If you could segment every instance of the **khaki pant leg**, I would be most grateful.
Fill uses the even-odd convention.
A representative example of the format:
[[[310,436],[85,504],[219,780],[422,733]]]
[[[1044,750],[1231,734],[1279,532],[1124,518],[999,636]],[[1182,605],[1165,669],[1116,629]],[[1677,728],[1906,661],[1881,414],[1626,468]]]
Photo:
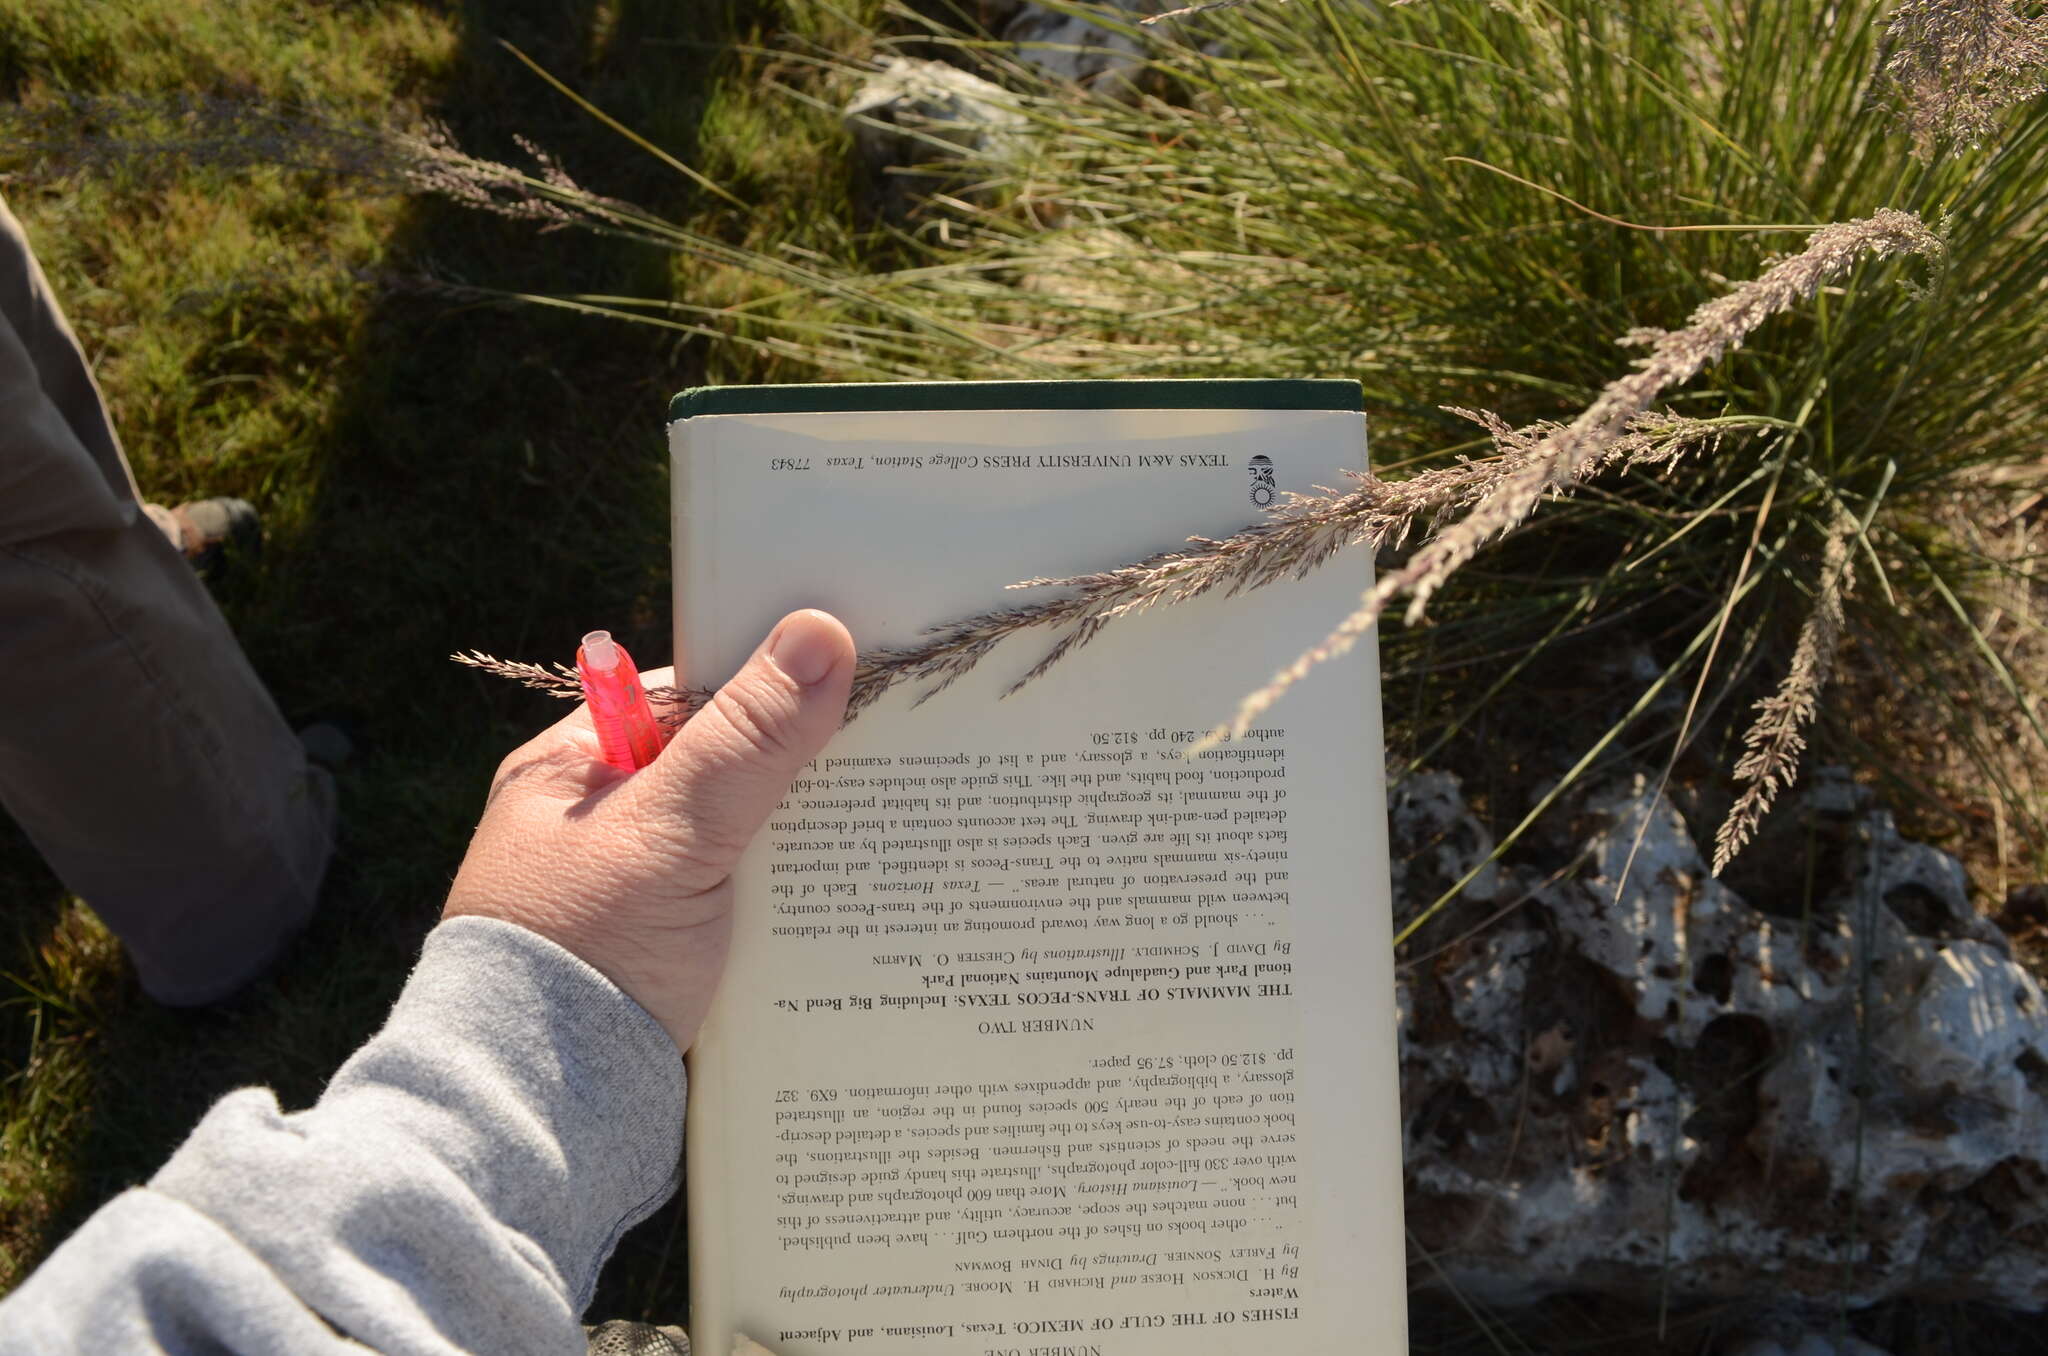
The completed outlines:
[[[310,917],[331,845],[332,783],[305,762],[301,747],[248,665],[196,577],[153,525],[141,519],[125,531],[68,534],[0,548],[0,773],[0,799],[70,889],[84,897],[128,946],[146,990],[165,1003],[201,1003],[229,994],[270,963]]]
[[[197,577],[140,508],[86,364],[11,216],[0,203],[0,799],[70,889],[84,897],[128,945],[146,990],[167,1003],[200,1003],[225,995],[265,968],[309,917],[332,845],[332,788],[324,772],[308,767],[300,747]]]
[[[98,386],[16,219],[0,199],[0,545],[71,529],[124,527],[137,517],[139,496],[131,472],[108,419]]]

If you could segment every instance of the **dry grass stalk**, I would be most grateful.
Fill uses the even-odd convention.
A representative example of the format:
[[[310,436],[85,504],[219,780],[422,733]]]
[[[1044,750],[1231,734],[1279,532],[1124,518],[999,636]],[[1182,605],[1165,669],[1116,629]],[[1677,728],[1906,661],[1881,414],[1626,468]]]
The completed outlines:
[[[1228,595],[1306,574],[1348,546],[1363,545],[1375,550],[1399,545],[1418,523],[1431,532],[1462,508],[1481,500],[1512,470],[1524,447],[1554,426],[1541,424],[1515,431],[1491,413],[1453,410],[1487,428],[1501,451],[1492,458],[1464,460],[1392,484],[1352,473],[1362,483],[1353,492],[1290,496],[1269,518],[1222,539],[1192,538],[1188,547],[1164,552],[1116,569],[1078,576],[1020,581],[1013,589],[1059,588],[1066,592],[1039,602],[991,611],[935,629],[917,646],[863,652],[858,659],[849,711],[856,714],[902,681],[932,683],[919,700],[935,694],[969,671],[999,642],[1029,629],[1066,629],[1061,638],[1005,693],[1014,692],[1093,639],[1108,622],[1159,605],[1177,603],[1220,588]],[[1748,425],[1742,420],[1702,421],[1667,412],[1642,414],[1617,441],[1604,465],[1665,466],[1686,452]],[[455,661],[564,699],[582,699],[575,671],[559,662],[549,666],[501,660],[477,650],[449,656]],[[707,691],[649,688],[650,700],[691,713],[708,697]]]
[[[943,690],[1009,636],[1029,629],[1065,629],[1046,655],[1008,690],[1015,691],[1082,646],[1118,617],[1222,588],[1229,594],[1307,572],[1347,545],[1398,546],[1418,520],[1435,533],[1404,567],[1385,576],[1336,630],[1242,703],[1227,731],[1240,734],[1310,668],[1349,649],[1399,593],[1411,595],[1407,619],[1419,622],[1430,597],[1486,543],[1521,523],[1546,496],[1618,465],[1657,465],[1708,439],[1709,424],[1646,412],[1662,391],[1689,379],[1742,342],[1757,326],[1842,274],[1862,256],[1939,252],[1941,241],[1913,214],[1887,209],[1869,218],[1831,225],[1814,232],[1804,250],[1695,312],[1681,331],[1639,331],[1625,340],[1652,348],[1635,372],[1609,385],[1586,411],[1569,425],[1541,424],[1517,433],[1493,416],[1458,411],[1486,425],[1500,450],[1495,458],[1440,468],[1392,485],[1368,478],[1352,493],[1295,497],[1266,520],[1221,540],[1202,539],[1114,570],[1064,579],[1031,580],[1013,587],[1063,587],[1061,597],[981,614],[938,629],[916,646],[861,655],[850,708],[856,714],[900,681],[930,683],[920,700]],[[395,139],[398,169],[414,186],[488,210],[564,224],[579,212],[585,226],[613,227],[629,209],[584,193],[541,156],[541,180],[465,155],[432,132]],[[1445,529],[1444,520],[1461,510],[1465,516]]]
[[[479,650],[450,654],[452,661],[501,677],[561,699],[580,701],[584,696],[576,670],[557,661],[550,666],[499,659]],[[679,726],[708,699],[709,693],[694,689],[679,689],[673,686],[659,685],[645,689],[660,721],[671,727]]]
[[[1067,586],[1074,591],[1045,601],[982,613],[933,630],[915,646],[869,650],[858,656],[849,709],[849,719],[903,681],[930,683],[918,701],[934,696],[971,670],[1003,640],[1031,629],[1068,628],[1051,649],[1004,693],[1016,691],[1093,638],[1111,620],[1158,604],[1181,601],[1220,587],[1231,593],[1311,570],[1357,537],[1355,496],[1307,496],[1282,517],[1252,526],[1221,541],[1197,538],[1195,549],[1165,552],[1112,571],[1063,580],[1041,579],[1020,582],[1011,588]],[[582,692],[573,668],[502,660],[480,651],[452,653],[451,660],[564,699],[581,700]],[[692,689],[650,687],[650,700],[693,711],[709,694]]]
[[[1066,633],[1007,691],[1012,693],[1091,640],[1109,621],[1159,605],[1183,601],[1219,588],[1230,595],[1283,578],[1303,576],[1339,550],[1362,541],[1377,545],[1407,526],[1417,514],[1442,507],[1471,477],[1484,475],[1484,463],[1466,463],[1465,475],[1439,473],[1394,485],[1369,480],[1353,493],[1295,496],[1266,519],[1223,539],[1192,538],[1187,548],[1165,551],[1113,570],[1069,578],[1024,580],[1011,588],[1061,588],[1061,595],[1016,607],[992,610],[934,629],[918,645],[865,651],[858,657],[849,712],[855,715],[902,682],[927,683],[919,701],[937,694],[972,669],[1003,640],[1033,629],[1062,629]],[[452,660],[565,699],[582,699],[574,669],[501,660],[480,651],[451,654]],[[650,687],[649,698],[694,710],[708,693]]]
[[[919,701],[944,690],[1008,637],[1029,629],[1064,628],[1066,633],[1008,690],[1012,693],[1082,646],[1117,618],[1221,589],[1228,595],[1309,572],[1345,546],[1398,546],[1418,519],[1437,525],[1462,508],[1466,516],[1433,536],[1403,567],[1384,576],[1337,629],[1242,703],[1230,725],[1213,730],[1204,745],[1244,731],[1311,667],[1348,650],[1400,592],[1410,593],[1409,622],[1420,621],[1428,599],[1487,542],[1520,524],[1547,493],[1568,488],[1616,465],[1665,463],[1710,436],[1713,425],[1668,414],[1647,417],[1649,404],[1666,389],[1689,379],[1742,342],[1761,322],[1803,300],[1865,255],[1938,254],[1942,242],[1913,214],[1886,209],[1869,218],[1831,225],[1814,233],[1803,251],[1780,261],[1758,278],[1697,309],[1681,331],[1639,331],[1628,339],[1652,347],[1635,372],[1609,385],[1576,421],[1515,432],[1494,416],[1457,410],[1488,428],[1501,452],[1492,460],[1459,462],[1392,484],[1367,477],[1350,493],[1293,497],[1263,521],[1221,540],[1203,538],[1115,570],[1067,578],[1029,580],[1012,587],[1061,587],[1065,594],[1026,606],[990,611],[938,629],[918,645],[861,655],[848,712],[855,715],[901,681],[929,682]],[[546,669],[458,655],[455,659],[567,697]]]
[[[1488,428],[1501,452],[1495,458],[1457,463],[1390,484],[1368,477],[1351,493],[1293,496],[1264,520],[1223,539],[1191,538],[1189,544],[1113,570],[1067,578],[1025,580],[1015,588],[1058,587],[1066,592],[1040,602],[983,613],[940,628],[915,646],[864,653],[859,659],[848,713],[855,715],[901,681],[929,683],[920,701],[944,690],[1008,637],[1032,629],[1065,629],[1051,649],[1007,691],[1012,693],[1088,642],[1111,620],[1220,589],[1227,595],[1308,573],[1345,546],[1398,546],[1419,520],[1435,529],[1460,509],[1466,516],[1433,536],[1402,569],[1386,575],[1332,634],[1242,703],[1232,724],[1211,732],[1209,743],[1244,731],[1310,668],[1349,649],[1400,591],[1413,595],[1407,617],[1419,621],[1428,598],[1488,541],[1520,523],[1546,495],[1619,465],[1663,465],[1728,426],[1647,413],[1658,393],[1693,376],[1735,346],[1760,324],[1840,275],[1864,254],[1938,253],[1941,241],[1914,215],[1887,209],[1867,219],[1835,224],[1814,233],[1806,249],[1695,312],[1685,330],[1630,335],[1653,350],[1634,373],[1611,384],[1575,422],[1516,431],[1494,416],[1457,410]],[[455,659],[563,696],[579,695],[539,667],[458,655]],[[702,694],[683,693],[686,711]]]
[[[1763,321],[1789,308],[1839,276],[1864,255],[1939,254],[1942,243],[1915,214],[1885,208],[1871,217],[1822,227],[1811,236],[1805,249],[1776,263],[1761,276],[1696,309],[1683,330],[1634,332],[1623,341],[1648,345],[1652,351],[1631,374],[1610,384],[1578,418],[1523,446],[1498,481],[1462,519],[1419,549],[1403,567],[1382,577],[1354,612],[1324,639],[1244,700],[1230,723],[1211,733],[1211,740],[1241,734],[1290,687],[1318,663],[1346,652],[1380,617],[1398,594],[1410,595],[1406,621],[1420,623],[1432,595],[1485,545],[1523,522],[1548,493],[1565,490],[1613,461],[1615,444],[1660,393],[1695,376],[1745,340]]]
[[[1776,692],[1756,703],[1757,718],[1744,737],[1745,751],[1733,771],[1737,781],[1747,784],[1716,833],[1713,873],[1718,875],[1752,838],[1781,790],[1789,789],[1796,777],[1798,760],[1805,747],[1805,731],[1817,713],[1819,695],[1829,679],[1844,623],[1843,602],[1854,585],[1849,553],[1858,525],[1845,516],[1830,534],[1824,548],[1821,579],[1813,611],[1804,623],[1788,670]]]
[[[620,213],[634,211],[629,205],[594,194],[577,184],[557,159],[521,134],[513,140],[535,161],[538,173],[530,175],[512,167],[463,152],[445,127],[430,122],[419,133],[378,132],[373,135],[384,156],[380,168],[407,189],[439,196],[462,205],[509,218],[539,222],[545,232],[573,225],[602,230],[615,227]]]
[[[2048,14],[2026,14],[2010,0],[1901,0],[1886,27],[1887,54],[1881,66],[1882,81],[1892,89],[1901,117],[1923,156],[1942,140],[1971,146],[1995,139],[2002,111],[2048,90]]]
[[[1706,420],[1689,417],[1668,409],[1660,412],[1647,411],[1634,417],[1608,447],[1588,460],[1577,479],[1586,482],[1611,469],[1664,469],[1689,452],[1704,448],[1708,456],[1717,451],[1721,440],[1731,432],[1768,426],[1767,421],[1735,419]],[[1462,497],[1462,503],[1475,503],[1483,496],[1475,492],[1483,485],[1490,490],[1546,440],[1566,428],[1556,421],[1540,421],[1517,430],[1494,413],[1445,405],[1445,411],[1473,421],[1488,431],[1500,455],[1484,464],[1491,469],[1486,483],[1478,480]]]
[[[501,660],[480,650],[472,650],[449,655],[451,660],[519,683],[524,686],[561,698],[581,700],[580,681],[575,670],[558,662],[549,667],[525,662]]]

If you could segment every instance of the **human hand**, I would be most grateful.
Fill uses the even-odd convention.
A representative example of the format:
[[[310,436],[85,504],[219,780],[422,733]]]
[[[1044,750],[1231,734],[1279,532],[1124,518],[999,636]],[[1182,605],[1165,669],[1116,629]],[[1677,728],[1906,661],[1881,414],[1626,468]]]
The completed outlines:
[[[603,762],[587,707],[582,707],[508,756],[499,767],[483,814],[445,906],[443,918],[477,914],[518,924],[559,944],[607,976],[660,1022],[681,1049],[687,1049],[704,1017],[723,967],[730,936],[731,871],[747,844],[786,794],[792,777],[823,747],[841,723],[851,684],[855,646],[843,625],[825,612],[802,611],[784,618],[743,668],[679,731],[653,765],[629,775]],[[671,681],[668,670],[642,675],[649,688]]]

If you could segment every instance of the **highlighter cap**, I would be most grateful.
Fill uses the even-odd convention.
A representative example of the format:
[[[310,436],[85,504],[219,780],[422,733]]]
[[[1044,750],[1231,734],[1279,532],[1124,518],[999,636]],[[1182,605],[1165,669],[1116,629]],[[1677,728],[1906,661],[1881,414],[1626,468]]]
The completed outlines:
[[[611,671],[619,666],[619,650],[608,630],[594,630],[583,637],[581,643],[581,658],[588,667],[600,671]]]

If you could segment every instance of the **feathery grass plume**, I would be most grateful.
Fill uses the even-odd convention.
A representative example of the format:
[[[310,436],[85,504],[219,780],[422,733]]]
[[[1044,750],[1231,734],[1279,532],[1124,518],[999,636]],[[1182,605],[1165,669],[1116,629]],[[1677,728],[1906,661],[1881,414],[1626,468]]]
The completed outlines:
[[[1490,464],[1481,461],[1392,484],[1371,480],[1349,494],[1294,495],[1263,520],[1222,539],[1191,538],[1189,547],[1164,551],[1115,569],[1073,577],[1030,579],[1010,585],[1014,589],[1061,588],[1062,595],[1015,607],[992,610],[932,629],[924,640],[910,646],[863,651],[857,660],[848,713],[857,714],[901,682],[929,682],[919,701],[937,694],[976,666],[1001,641],[1029,630],[1066,628],[1066,632],[1007,692],[1014,692],[1087,643],[1112,620],[1221,589],[1230,595],[1310,572],[1344,547],[1361,544],[1377,547],[1398,538],[1419,515],[1448,512],[1459,496],[1490,474]],[[582,698],[574,669],[501,660],[477,650],[450,655],[452,660],[565,699]],[[680,696],[693,711],[703,695],[687,691]],[[669,689],[649,689],[649,695],[674,700]]]
[[[536,163],[538,173],[533,175],[462,151],[446,128],[430,122],[420,132],[383,132],[380,143],[387,156],[384,169],[407,188],[507,218],[538,221],[545,232],[573,225],[607,227],[612,211],[626,206],[591,193],[577,185],[558,161],[522,134],[513,139]]]
[[[580,680],[575,670],[559,662],[549,667],[521,661],[502,660],[480,650],[455,652],[448,657],[454,662],[478,669],[559,698],[582,700]]]
[[[1634,373],[1610,383],[1578,418],[1521,447],[1498,481],[1463,519],[1428,542],[1401,568],[1382,577],[1351,616],[1242,703],[1229,724],[1211,732],[1210,741],[1241,734],[1313,666],[1347,651],[1401,593],[1410,595],[1406,621],[1420,623],[1432,595],[1486,544],[1522,523],[1546,494],[1578,484],[1593,470],[1612,463],[1616,442],[1661,392],[1688,380],[1736,347],[1762,322],[1794,305],[1841,275],[1863,255],[1939,254],[1943,243],[1915,214],[1883,208],[1868,218],[1829,225],[1813,233],[1805,249],[1776,263],[1761,276],[1698,308],[1681,331],[1634,331],[1624,341],[1650,345],[1651,352]]]
[[[1798,760],[1806,745],[1804,732],[1818,713],[1818,699],[1831,674],[1844,622],[1844,600],[1854,587],[1849,550],[1859,525],[1843,513],[1824,545],[1821,578],[1814,607],[1801,629],[1790,666],[1776,691],[1756,703],[1757,718],[1744,737],[1745,751],[1733,771],[1737,782],[1748,783],[1717,831],[1712,871],[1718,876],[1751,839],[1781,790],[1789,789],[1796,777]]]
[[[1228,596],[1284,578],[1303,576],[1370,530],[1363,507],[1372,503],[1377,483],[1352,494],[1295,496],[1265,519],[1223,539],[1189,538],[1190,546],[1158,553],[1119,568],[1079,576],[1019,581],[1010,588],[1064,588],[1064,595],[1014,608],[994,610],[936,629],[919,645],[864,654],[856,675],[853,707],[857,710],[901,680],[932,682],[919,701],[934,695],[965,674],[1003,639],[1030,628],[1068,628],[1044,655],[1004,692],[1011,695],[1094,638],[1107,623],[1160,605],[1181,602],[1220,589]]]
[[[1669,409],[1659,412],[1646,411],[1631,418],[1622,433],[1581,468],[1577,480],[1588,481],[1611,469],[1668,467],[1689,452],[1704,447],[1710,455],[1731,431],[1768,427],[1771,421],[1740,417],[1705,419],[1686,416]],[[1498,414],[1444,405],[1444,411],[1472,421],[1487,430],[1500,455],[1485,464],[1491,473],[1483,479],[1475,476],[1473,485],[1460,499],[1460,504],[1478,501],[1482,487],[1490,490],[1546,440],[1562,431],[1565,425],[1545,419],[1519,429],[1510,427]],[[1446,503],[1437,515],[1438,522],[1453,505]]]
[[[1484,499],[1515,468],[1527,450],[1558,426],[1545,423],[1515,431],[1495,414],[1445,407],[1486,427],[1500,450],[1497,456],[1428,470],[1396,483],[1347,470],[1362,485],[1349,493],[1291,494],[1264,519],[1222,539],[1191,537],[1189,547],[1168,550],[1114,569],[1075,576],[1021,580],[1009,589],[1063,588],[1063,596],[983,613],[934,628],[915,646],[861,652],[857,660],[848,713],[854,716],[900,682],[931,682],[918,701],[934,696],[972,669],[1001,641],[1027,630],[1067,628],[1064,635],[1004,692],[1011,695],[1092,640],[1111,621],[1158,606],[1182,602],[1220,588],[1227,596],[1308,574],[1342,549],[1359,545],[1375,551],[1402,543],[1419,522],[1430,533],[1461,508]],[[1586,474],[1610,466],[1664,467],[1696,447],[1715,444],[1732,432],[1768,426],[1769,422],[1744,418],[1696,419],[1665,411],[1638,415]],[[449,656],[455,661],[569,700],[582,697],[575,671],[557,662],[551,669],[472,651]],[[649,688],[652,700],[683,700],[692,712],[709,694]]]
[[[451,661],[513,681],[560,699],[578,701],[585,698],[577,671],[557,661],[550,666],[500,659],[478,650],[450,654]],[[659,721],[672,728],[680,726],[709,699],[709,692],[657,684],[644,689]]]
[[[931,683],[917,700],[929,699],[971,670],[1001,641],[1030,629],[1069,629],[1006,693],[1016,691],[1093,638],[1107,622],[1158,605],[1183,601],[1220,588],[1230,595],[1284,578],[1305,575],[1348,544],[1384,542],[1424,510],[1442,509],[1462,485],[1456,477],[1436,472],[1439,478],[1421,492],[1374,482],[1351,494],[1294,496],[1268,519],[1223,539],[1191,538],[1191,548],[1164,551],[1116,569],[1068,578],[1022,580],[1009,588],[1065,588],[1065,595],[1015,607],[993,610],[934,628],[916,645],[861,652],[857,660],[848,714],[855,715],[903,681]],[[564,699],[582,699],[576,671],[557,662],[549,667],[469,651],[452,654],[451,660]],[[693,712],[706,693],[649,688],[650,700],[680,701]]]
[[[1927,155],[1941,140],[1972,146],[1996,139],[2003,110],[2048,91],[2048,14],[2026,14],[2011,0],[1901,0],[1886,26],[1887,53],[1880,70],[1920,154]]]

